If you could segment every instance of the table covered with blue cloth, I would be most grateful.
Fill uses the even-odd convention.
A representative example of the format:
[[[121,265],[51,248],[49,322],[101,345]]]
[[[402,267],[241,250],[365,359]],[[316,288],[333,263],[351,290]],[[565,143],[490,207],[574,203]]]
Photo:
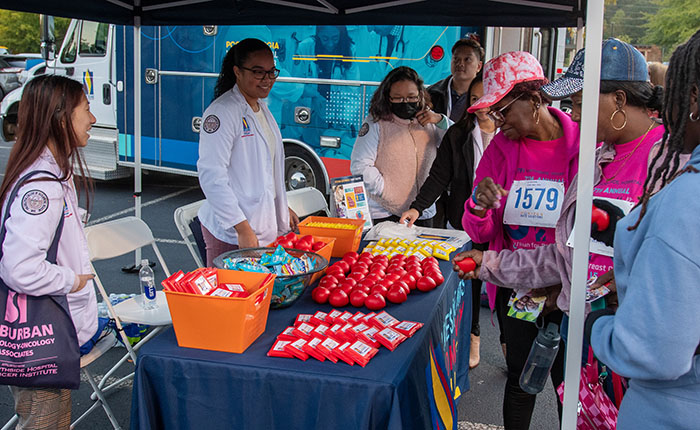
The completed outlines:
[[[399,305],[389,304],[384,310],[399,320],[423,322],[425,326],[391,352],[383,346],[365,367],[338,362],[270,357],[266,355],[279,333],[292,324],[298,314],[332,310],[331,305],[319,305],[311,299],[311,287],[288,309],[270,310],[265,332],[242,354],[228,353],[179,347],[173,329],[168,329],[140,349],[133,390],[131,429],[285,429],[440,429],[457,427],[457,402],[461,393],[469,389],[468,372],[471,313],[471,283],[459,280],[449,261],[440,261],[445,283],[428,293],[413,290],[407,301]],[[368,313],[368,309],[348,307],[347,311]],[[211,327],[225,336],[227,327]]]

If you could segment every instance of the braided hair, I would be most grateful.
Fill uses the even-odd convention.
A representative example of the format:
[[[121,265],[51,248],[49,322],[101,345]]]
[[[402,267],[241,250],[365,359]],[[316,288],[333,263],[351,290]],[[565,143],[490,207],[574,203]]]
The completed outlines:
[[[637,228],[646,212],[648,201],[659,183],[661,189],[677,176],[686,172],[699,172],[694,167],[689,166],[679,171],[680,155],[684,147],[684,137],[690,110],[690,92],[694,85],[700,89],[700,31],[697,31],[687,42],[679,46],[674,52],[671,58],[666,76],[666,90],[664,94],[662,116],[665,126],[665,130],[661,147],[650,164],[647,177],[644,186],[645,191],[637,206],[641,206],[639,218],[636,223],[627,229],[632,230]],[[663,155],[662,165],[655,169],[654,167]]]

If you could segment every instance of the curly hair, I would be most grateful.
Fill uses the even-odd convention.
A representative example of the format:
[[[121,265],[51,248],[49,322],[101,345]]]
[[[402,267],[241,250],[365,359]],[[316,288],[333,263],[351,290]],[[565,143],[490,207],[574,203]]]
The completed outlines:
[[[690,109],[690,95],[693,87],[700,89],[700,31],[698,31],[674,51],[670,61],[666,78],[666,89],[664,93],[662,116],[665,130],[661,147],[650,164],[647,177],[644,186],[645,191],[637,206],[641,206],[639,218],[635,224],[627,229],[632,230],[637,228],[646,212],[648,202],[659,183],[661,189],[677,176],[686,172],[698,172],[694,167],[689,166],[679,171],[680,161],[680,155],[683,150],[687,123],[689,119]],[[663,162],[656,170],[654,167],[663,155]]]
[[[415,70],[405,66],[401,66],[393,70],[386,75],[373,95],[370,104],[369,112],[374,121],[387,120],[391,119],[391,103],[389,99],[389,94],[393,84],[400,81],[411,81],[415,83],[419,91],[421,110],[425,105],[430,106],[430,100],[426,90],[422,79]]]

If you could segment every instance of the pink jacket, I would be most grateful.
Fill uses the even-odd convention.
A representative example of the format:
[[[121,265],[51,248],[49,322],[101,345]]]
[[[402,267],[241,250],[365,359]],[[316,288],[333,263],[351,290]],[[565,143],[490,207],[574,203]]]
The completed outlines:
[[[490,177],[505,189],[510,189],[515,178],[517,167],[517,162],[522,141],[513,141],[509,139],[502,133],[498,133],[487,148],[476,170],[475,186],[486,177]],[[505,248],[505,240],[503,226],[503,219],[505,204],[498,209],[489,210],[483,219],[469,212],[474,205],[472,199],[467,199],[464,215],[462,221],[464,229],[475,243],[488,243],[490,251],[499,252]],[[566,144],[562,149],[568,156],[569,163],[568,178],[564,185],[568,189],[578,170],[579,126],[566,114],[557,109],[549,107],[549,111],[557,118],[562,128]],[[494,309],[497,286],[486,278],[490,308]],[[497,282],[500,285],[515,286],[508,283]],[[557,280],[548,285],[557,284],[561,281]],[[562,213],[567,207],[563,206]]]
[[[524,289],[541,288],[561,283],[562,289],[557,299],[557,306],[563,311],[568,313],[570,300],[573,248],[566,245],[567,240],[572,232],[575,220],[575,206],[577,198],[576,190],[578,177],[575,177],[565,195],[561,214],[556,226],[556,243],[529,250],[519,250],[515,251],[505,250],[497,252],[491,250],[484,252],[479,278],[485,281],[500,285]],[[601,165],[608,163],[613,160],[615,153],[614,147],[605,144],[599,148],[592,184],[598,184],[601,179]],[[680,167],[688,161],[690,154],[681,154]],[[653,147],[651,153],[658,151],[660,140]],[[586,304],[586,314],[590,313],[590,305]]]

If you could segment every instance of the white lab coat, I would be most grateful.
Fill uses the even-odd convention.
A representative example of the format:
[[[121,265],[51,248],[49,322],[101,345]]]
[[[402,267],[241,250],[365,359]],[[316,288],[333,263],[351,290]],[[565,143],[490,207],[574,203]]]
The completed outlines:
[[[199,144],[199,158],[197,165],[200,185],[206,197],[206,201],[200,209],[198,214],[200,221],[217,239],[230,244],[238,244],[237,233],[234,226],[247,219],[262,246],[272,242],[276,237],[289,231],[289,214],[284,179],[284,149],[278,125],[264,102],[258,101],[276,138],[274,166],[260,125],[256,121],[254,112],[236,85],[232,89],[215,100],[204,112]]]
[[[3,245],[3,256],[0,262],[0,276],[10,288],[17,292],[33,296],[52,295],[67,295],[70,312],[77,334],[79,345],[84,345],[97,331],[97,304],[94,285],[92,280],[79,292],[69,293],[78,283],[77,274],[91,274],[89,251],[84,231],[83,216],[84,210],[79,208],[77,196],[71,179],[65,182],[39,181],[24,183],[10,207],[10,216],[5,224],[7,232]],[[41,156],[28,168],[19,177],[34,170],[47,170],[61,178],[61,171],[50,151],[46,148]],[[52,241],[61,216],[65,219],[57,253],[57,265],[46,261],[47,253]],[[28,194],[36,198],[33,204],[25,199]],[[4,216],[6,200],[2,210]],[[41,201],[47,206],[40,206]]]

